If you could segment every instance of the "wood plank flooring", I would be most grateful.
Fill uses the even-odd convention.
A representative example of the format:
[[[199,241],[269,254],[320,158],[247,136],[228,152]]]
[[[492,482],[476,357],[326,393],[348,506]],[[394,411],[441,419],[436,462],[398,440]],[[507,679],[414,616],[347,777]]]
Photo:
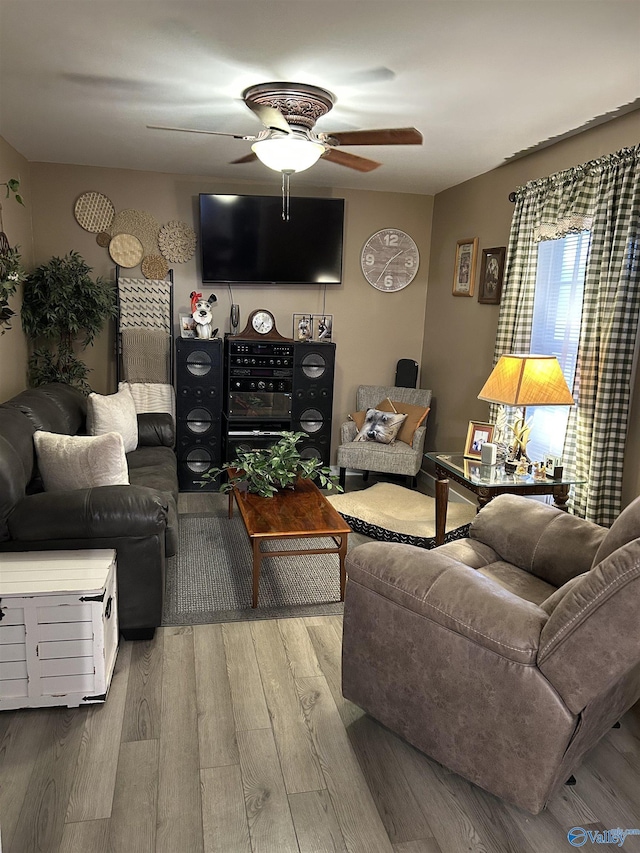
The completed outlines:
[[[340,687],[342,617],[328,616],[159,629],[151,642],[121,643],[107,704],[77,709],[39,709],[0,713],[0,828],[3,853],[501,853],[556,853],[570,850],[566,832],[575,825],[587,829],[640,828],[640,702],[595,748],[577,774],[577,786],[564,788],[543,813],[535,817],[506,804],[431,761],[342,697]],[[208,512],[223,495],[180,494],[180,512]],[[640,852],[640,835],[626,838],[623,850]],[[350,546],[366,540],[352,533]]]
[[[568,849],[567,830],[576,825],[591,829],[640,827],[640,702],[623,717],[621,729],[612,729],[578,772],[576,787],[565,787],[543,814],[534,817],[492,797],[419,753],[341,697],[339,690],[341,617],[330,616],[159,629],[153,642],[122,643],[107,704],[85,708],[18,711],[0,713],[0,818],[3,853],[376,853],[552,853]],[[629,836],[623,850],[640,850],[640,837]]]

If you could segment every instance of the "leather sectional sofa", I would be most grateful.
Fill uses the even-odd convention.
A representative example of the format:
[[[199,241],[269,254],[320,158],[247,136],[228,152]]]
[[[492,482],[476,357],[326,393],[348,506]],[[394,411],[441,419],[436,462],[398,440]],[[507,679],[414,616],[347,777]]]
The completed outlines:
[[[51,492],[44,491],[38,471],[33,436],[37,429],[68,435],[84,434],[88,398],[70,385],[52,383],[36,389],[26,390],[0,406],[0,551],[31,551],[92,548],[115,548],[117,553],[118,607],[120,629],[125,639],[150,639],[161,622],[163,602],[165,559],[177,551],[177,502],[178,488],[173,419],[167,413],[138,414],[138,448],[127,454],[130,484]]]

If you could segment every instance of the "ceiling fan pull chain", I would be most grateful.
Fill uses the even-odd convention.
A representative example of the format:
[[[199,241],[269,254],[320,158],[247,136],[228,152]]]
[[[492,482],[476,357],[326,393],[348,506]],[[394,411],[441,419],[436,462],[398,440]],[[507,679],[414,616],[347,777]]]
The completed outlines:
[[[287,171],[282,171],[282,217],[283,221],[290,221],[290,178],[291,172]]]

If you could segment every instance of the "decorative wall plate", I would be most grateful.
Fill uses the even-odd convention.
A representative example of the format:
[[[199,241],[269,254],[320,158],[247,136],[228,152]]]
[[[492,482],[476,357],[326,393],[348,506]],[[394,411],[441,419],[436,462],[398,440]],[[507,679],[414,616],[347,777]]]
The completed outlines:
[[[118,234],[112,238],[109,244],[109,253],[113,261],[124,268],[129,268],[137,266],[141,261],[143,257],[143,247],[141,243],[135,236],[127,234]]]
[[[109,232],[105,231],[100,231],[96,236],[96,241],[99,246],[103,248],[107,248],[112,238]]]
[[[74,207],[74,215],[79,225],[84,229],[94,234],[108,229],[113,219],[115,210],[113,204],[108,197],[98,191],[88,191],[79,196]]]
[[[165,259],[170,262],[183,263],[187,262],[193,256],[196,246],[196,233],[190,226],[185,223],[178,221],[171,221],[161,227],[158,237],[158,244],[161,252]]]
[[[405,232],[398,229],[387,228],[374,233],[364,244],[361,255],[361,268],[366,279],[376,289],[386,292],[394,292],[402,289],[411,283],[417,272],[419,265],[419,252],[415,241]]]

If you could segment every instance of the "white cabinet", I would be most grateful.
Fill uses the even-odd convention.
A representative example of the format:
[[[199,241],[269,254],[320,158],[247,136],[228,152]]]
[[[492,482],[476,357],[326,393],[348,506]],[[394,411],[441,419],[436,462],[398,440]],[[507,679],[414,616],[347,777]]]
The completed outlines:
[[[0,710],[63,705],[70,707],[104,701],[110,684],[118,648],[116,557],[113,549],[0,553]]]

